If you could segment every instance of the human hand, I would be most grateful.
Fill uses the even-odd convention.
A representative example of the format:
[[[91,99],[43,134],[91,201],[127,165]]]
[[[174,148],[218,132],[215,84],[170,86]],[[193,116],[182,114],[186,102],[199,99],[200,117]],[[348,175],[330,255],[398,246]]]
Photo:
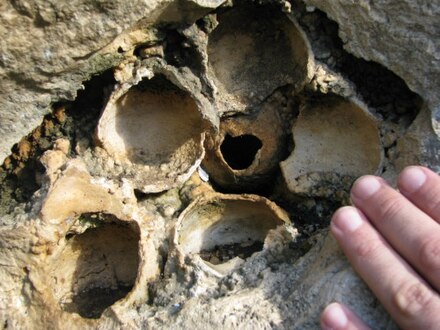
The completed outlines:
[[[351,190],[351,198],[354,205],[340,208],[333,216],[330,228],[332,233],[355,270],[364,280],[398,325],[405,329],[439,329],[440,323],[440,177],[425,167],[411,166],[403,170],[398,179],[399,192],[390,187],[383,179],[373,176],[365,176],[358,179]],[[334,303],[326,307],[321,316],[321,325],[323,329],[368,329],[367,325],[352,311],[340,304]]]

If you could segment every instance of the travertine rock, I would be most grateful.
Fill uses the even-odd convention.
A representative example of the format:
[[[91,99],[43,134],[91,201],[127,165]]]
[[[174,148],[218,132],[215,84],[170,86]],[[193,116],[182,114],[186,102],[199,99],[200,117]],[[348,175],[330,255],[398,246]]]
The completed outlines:
[[[317,237],[317,244],[308,254],[297,261],[293,267],[287,267],[283,266],[277,270],[265,268],[258,280],[258,286],[250,290],[243,290],[236,292],[232,295],[223,295],[216,299],[205,302],[202,297],[195,297],[182,303],[172,322],[173,326],[182,327],[193,327],[197,328],[202,324],[210,328],[222,327],[227,328],[242,327],[251,329],[258,328],[264,328],[319,329],[319,316],[324,307],[335,300],[346,304],[355,310],[372,328],[385,329],[397,329],[381,307],[371,308],[375,301],[364,284],[354,273],[342,255],[332,238],[323,233]],[[222,282],[225,287],[229,285],[239,286],[244,281],[255,281],[253,274],[248,274],[245,278],[231,277]],[[265,265],[256,258],[241,269],[245,271],[252,269],[252,266],[259,268]],[[166,313],[156,315],[157,319],[166,322],[169,317]]]
[[[218,24],[210,35],[207,48],[209,77],[214,81],[219,106],[222,111],[241,111],[258,104],[267,97],[276,89],[286,84],[293,84],[298,91],[310,80],[313,69],[313,57],[310,51],[310,47],[302,31],[292,17],[291,19],[280,13],[275,13],[268,15],[269,8],[255,9],[249,6],[242,6],[217,16]]]
[[[189,92],[180,89],[164,78],[148,78],[136,85],[125,84],[119,87],[111,97],[102,114],[97,129],[97,136],[100,143],[113,159],[133,173],[130,179],[135,187],[146,193],[155,193],[173,188],[185,182],[199,166],[204,156],[204,131],[207,124],[203,124],[203,110],[199,108],[199,104]]]
[[[1,169],[0,206],[0,319],[2,327],[21,328],[85,329],[130,328],[284,328],[317,329],[320,313],[326,304],[335,300],[349,304],[372,328],[387,329],[395,327],[387,314],[347,263],[325,226],[356,175],[383,170],[383,176],[392,180],[403,166],[420,162],[439,169],[439,60],[437,16],[440,8],[435,2],[319,1],[276,1],[224,3],[216,0],[172,1],[58,1],[22,0],[0,3],[0,135],[0,162],[14,143],[19,143]],[[376,74],[387,73],[386,83],[400,83],[396,91],[385,83],[383,99],[369,83],[371,67],[343,52],[325,14],[314,13],[317,6],[337,22],[344,48],[355,55],[384,65],[373,65]],[[72,105],[71,112],[57,102],[75,99],[77,91],[87,79],[109,68],[116,84],[113,90],[96,85]],[[243,135],[243,151],[253,151],[244,165],[225,155]],[[225,195],[214,191],[231,188],[257,190],[267,196]],[[205,151],[217,165],[196,171]],[[88,102],[97,94],[105,106],[100,116]],[[29,198],[20,198],[24,184],[20,180],[33,183]],[[398,74],[421,98],[412,94],[386,68]],[[305,172],[314,172],[299,186],[291,183]],[[230,252],[245,256],[225,262],[224,254]],[[359,95],[364,90],[365,104],[349,103]],[[37,128],[52,104],[57,110]],[[284,225],[289,219],[270,199],[287,210],[293,224]],[[316,97],[323,101],[319,107],[304,106]],[[368,74],[350,82],[359,67]],[[252,243],[264,241],[264,247],[242,242],[250,233]],[[174,90],[155,83],[161,76]],[[291,154],[282,166],[284,177],[279,174],[278,163]],[[202,143],[208,129],[212,143]],[[335,107],[334,99],[345,101]]]
[[[159,272],[157,261],[157,250],[150,235],[150,225],[155,222],[152,215],[137,207],[132,188],[126,182],[121,188],[104,179],[92,178],[80,160],[70,160],[61,171],[49,167],[47,172],[52,174],[41,194],[38,213],[31,212],[25,222],[19,222],[12,228],[1,227],[0,241],[7,245],[7,254],[3,248],[0,257],[2,264],[13,264],[23,270],[19,274],[12,272],[4,272],[1,279],[9,284],[2,286],[2,294],[1,314],[3,322],[19,327],[43,328],[52,326],[58,328],[64,323],[72,323],[72,328],[81,328],[92,326],[96,321],[87,320],[100,317],[105,308],[122,298],[127,297],[113,305],[114,312],[147,299],[148,293],[143,283],[156,277]],[[22,286],[33,285],[26,293],[20,293]],[[16,299],[28,299],[27,303],[15,303]],[[45,154],[45,158],[51,157],[55,151]],[[53,164],[58,168],[57,162],[46,162],[49,166]],[[26,318],[21,317],[22,313],[28,314]],[[2,295],[6,292],[10,293],[6,296]]]
[[[380,63],[404,79],[410,88],[419,94],[435,108],[440,99],[439,94],[431,87],[440,85],[440,52],[438,40],[438,16],[440,12],[440,4],[430,1],[423,1],[416,3],[410,0],[383,2],[363,0],[356,2],[349,0],[323,1],[316,0],[304,0],[305,5],[314,6],[322,10],[339,25],[339,35],[342,40],[345,49],[356,56]]]
[[[203,168],[208,172],[212,180],[222,187],[230,191],[248,189],[266,185],[270,181],[278,167],[279,162],[284,158],[287,142],[287,135],[290,133],[285,124],[285,120],[281,111],[283,99],[275,96],[264,103],[255,113],[247,115],[239,115],[223,119],[220,124],[220,132],[208,132],[205,144],[207,154],[202,164]]]

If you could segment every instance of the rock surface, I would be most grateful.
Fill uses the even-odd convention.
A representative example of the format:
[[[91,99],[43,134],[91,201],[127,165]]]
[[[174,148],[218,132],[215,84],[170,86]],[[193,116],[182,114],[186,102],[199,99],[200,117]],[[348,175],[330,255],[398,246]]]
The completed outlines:
[[[440,97],[439,7],[434,1],[262,1],[271,11],[257,10],[259,14],[272,13],[265,24],[275,30],[281,27],[282,46],[292,32],[303,60],[287,63],[292,73],[300,73],[299,83],[270,71],[270,65],[256,71],[245,66],[256,59],[272,64],[281,72],[287,56],[296,48],[273,52],[258,41],[269,42],[281,34],[260,30],[258,25],[246,26],[247,36],[242,52],[230,53],[231,62],[227,68],[235,68],[237,56],[240,63],[238,78],[245,87],[244,96],[233,89],[220,86],[209,58],[219,60],[220,51],[208,43],[215,30],[222,23],[217,17],[236,17],[230,2],[221,7],[222,0],[74,1],[19,0],[0,3],[0,325],[13,328],[277,328],[314,329],[319,325],[319,314],[331,300],[349,304],[373,329],[393,329],[396,326],[364,284],[355,274],[328,233],[328,223],[334,209],[344,203],[354,176],[384,168],[380,174],[393,182],[399,169],[420,162],[440,171]],[[207,224],[197,239],[215,237],[215,253],[190,249],[183,254],[176,228],[190,209],[206,196],[228,195],[199,167],[199,156],[190,161],[194,168],[186,172],[187,165],[177,170],[189,174],[175,185],[172,173],[163,165],[163,172],[172,178],[162,193],[147,194],[155,190],[142,190],[142,167],[128,166],[108,153],[110,149],[96,132],[101,112],[112,92],[127,89],[160,74],[194,98],[202,116],[183,116],[174,127],[187,129],[198,137],[208,129],[214,140],[223,139],[222,122],[228,121],[245,137],[249,132],[261,137],[248,163],[249,169],[263,169],[248,180],[264,177],[263,183],[245,185],[252,193],[266,197],[243,195],[250,192],[239,188],[232,200],[259,201],[263,206],[246,206],[245,212],[225,211],[217,201],[199,209],[194,231],[201,229],[197,221]],[[365,101],[368,125],[375,126],[366,132],[380,142],[374,144],[375,161],[368,168],[359,168],[364,158],[348,170],[350,177],[342,188],[330,180],[321,180],[325,194],[300,194],[289,183],[291,176],[283,177],[276,165],[284,158],[295,157],[295,143],[303,140],[304,132],[294,130],[309,114],[303,105],[317,98],[324,100],[324,112],[334,96]],[[157,139],[161,143],[152,153],[162,153],[170,144],[178,149],[186,139],[173,140],[172,129],[162,140],[147,114],[136,115],[136,101],[128,107],[131,115],[121,135],[133,137],[136,142],[127,146],[125,138],[120,140],[122,150],[152,151],[149,143]],[[245,257],[232,258],[229,265],[224,256],[242,247],[246,229],[265,243]],[[248,224],[256,217],[252,212],[268,208],[283,221],[275,220],[263,230]],[[151,111],[151,103],[163,112],[171,101],[168,94],[152,90],[144,111]],[[242,45],[234,39],[235,30],[242,26],[235,19],[219,35],[234,49]],[[320,162],[320,154],[314,153],[313,145],[302,145],[297,151],[309,157],[301,166],[306,169],[311,160]],[[235,219],[226,225],[211,228],[212,217]],[[228,84],[238,77],[222,72],[220,84]],[[344,117],[335,126],[328,125],[337,142],[340,122],[350,121]],[[214,268],[194,256],[208,254]],[[111,136],[116,120],[101,129]],[[218,148],[205,143],[206,155],[212,155]],[[240,153],[250,146],[245,144],[241,149],[229,148],[230,153]],[[246,219],[246,228],[241,231],[238,215]],[[314,116],[308,134],[322,118]],[[253,91],[265,91],[261,99],[252,97]],[[248,132],[243,129],[258,123],[259,127]],[[265,118],[277,110],[280,118]],[[345,158],[351,153],[338,145]],[[334,119],[330,111],[324,118],[330,122]],[[249,12],[237,10],[239,18]],[[258,162],[270,163],[268,170]],[[289,163],[295,173],[296,162]],[[152,125],[145,133],[141,127]]]
[[[0,134],[2,138],[0,145],[0,161],[3,162],[13,144],[41,123],[43,115],[49,112],[51,105],[57,102],[75,99],[77,91],[82,88],[82,83],[92,76],[116,65],[124,58],[124,52],[133,50],[134,46],[154,38],[153,33],[141,31],[145,27],[156,21],[193,21],[211,9],[219,5],[222,1],[188,1],[185,6],[169,0],[138,0],[129,2],[100,0],[91,2],[82,0],[66,1],[39,1],[21,0],[17,1],[3,1],[0,5],[0,50]]]
[[[339,34],[345,49],[356,56],[380,63],[404,79],[410,88],[432,104],[434,109],[440,99],[440,95],[431,87],[440,85],[440,44],[438,39],[439,29],[438,15],[440,14],[440,4],[428,0],[416,2],[408,0],[376,1],[362,0],[358,2],[347,0],[326,1],[312,0],[304,0],[306,4],[318,8],[326,13],[329,17],[337,22],[339,26]]]

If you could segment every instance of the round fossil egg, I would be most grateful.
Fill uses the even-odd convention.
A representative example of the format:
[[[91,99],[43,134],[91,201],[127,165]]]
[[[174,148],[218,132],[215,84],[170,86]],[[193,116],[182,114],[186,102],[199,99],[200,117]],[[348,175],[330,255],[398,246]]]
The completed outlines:
[[[308,101],[301,107],[299,116],[292,130],[295,147],[290,157],[281,163],[281,168],[288,187],[292,192],[314,196],[331,196],[337,189],[348,190],[355,177],[368,173],[375,174],[381,169],[383,158],[383,151],[377,121],[360,102],[336,97],[327,96]]]
[[[265,103],[259,112],[249,115],[239,115],[222,119],[219,132],[210,132],[207,136],[205,144],[206,154],[202,164],[214,182],[223,188],[232,191],[244,191],[254,189],[260,189],[267,185],[274,173],[278,169],[279,163],[285,157],[288,132],[285,128],[283,120],[279,113],[279,104]]]
[[[313,56],[303,32],[293,20],[282,13],[271,11],[267,8],[254,8],[246,6],[235,8],[218,15],[218,25],[209,37],[208,46],[208,72],[216,87],[227,109],[242,110],[250,106],[258,104],[279,87],[288,84],[295,86],[297,90],[301,89],[310,78],[313,66]]]
[[[149,80],[145,80],[122,93],[118,91],[111,97],[100,119],[97,130],[97,138],[106,151],[116,160],[123,164],[126,169],[127,176],[136,188],[146,193],[163,191],[176,186],[186,181],[199,165],[203,157],[204,126],[201,114],[195,101],[190,94],[178,88],[163,77],[159,76]]]
[[[138,274],[139,260],[138,254],[140,234],[135,222],[121,221],[110,215],[101,215],[99,220],[91,214],[84,214],[80,216],[78,222],[92,222],[93,226],[82,233],[67,233],[62,250],[52,263],[49,273],[54,295],[63,310],[70,313],[76,313],[85,318],[99,318],[105,309],[124,297],[132,290]],[[106,217],[106,221],[102,221],[102,217]]]
[[[189,257],[201,267],[218,276],[226,275],[254,253],[262,250],[269,231],[281,225],[290,223],[287,214],[274,203],[263,197],[255,195],[228,195],[216,193],[206,198],[195,200],[180,216],[176,226],[174,243],[180,255]]]

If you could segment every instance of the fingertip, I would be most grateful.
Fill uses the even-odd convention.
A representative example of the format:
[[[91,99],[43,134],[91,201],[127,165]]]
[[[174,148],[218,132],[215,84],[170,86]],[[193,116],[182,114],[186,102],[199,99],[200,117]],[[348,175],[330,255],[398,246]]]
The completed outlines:
[[[345,311],[340,304],[335,302],[328,305],[324,310],[321,315],[320,323],[323,330],[327,330],[334,329],[332,330],[344,329],[348,326],[348,317],[345,312]]]
[[[418,166],[408,166],[401,172],[398,178],[398,186],[400,191],[405,193],[410,194],[417,192],[425,183],[427,179],[427,175],[425,171],[424,167]]]
[[[366,330],[370,328],[352,311],[347,307],[339,303],[335,302],[328,305],[321,314],[320,320],[321,328],[325,330],[336,330],[351,329]]]
[[[355,181],[351,190],[351,196],[354,201],[359,200],[367,200],[377,192],[381,188],[382,182],[378,177],[370,175],[366,175],[359,178]]]
[[[332,232],[338,236],[342,236],[346,234],[349,234],[357,230],[362,224],[364,222],[360,212],[357,208],[350,206],[345,206],[340,208],[336,211],[332,217],[331,224],[331,228]]]

